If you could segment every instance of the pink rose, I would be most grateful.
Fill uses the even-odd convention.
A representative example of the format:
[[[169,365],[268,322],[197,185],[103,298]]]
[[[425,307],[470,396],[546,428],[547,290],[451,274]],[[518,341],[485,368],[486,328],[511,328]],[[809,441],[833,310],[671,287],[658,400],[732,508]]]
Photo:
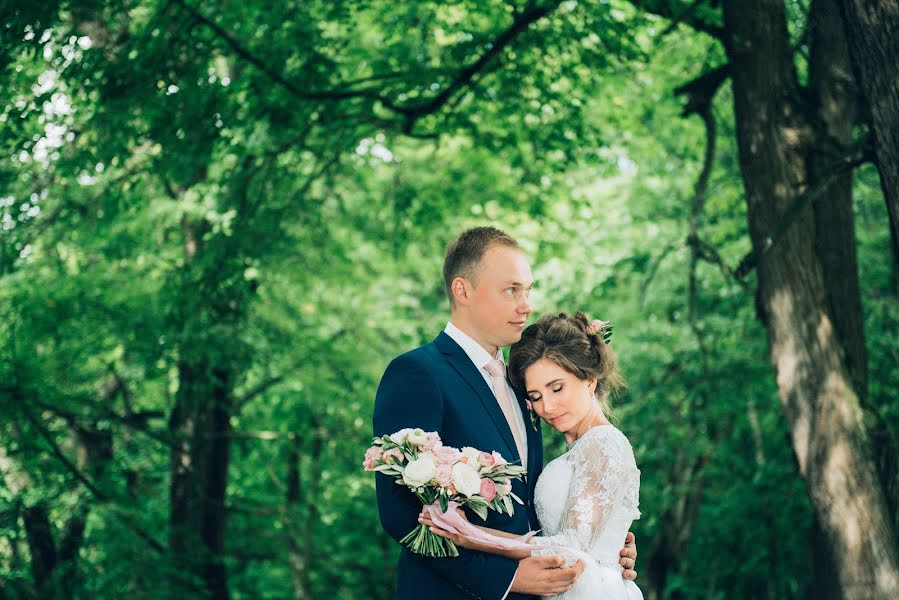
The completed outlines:
[[[371,446],[366,452],[363,466],[366,471],[371,471],[377,466],[377,462],[381,459],[382,453],[380,446]]]
[[[397,448],[391,448],[383,453],[382,460],[387,463],[401,464],[405,459],[404,454]]]
[[[502,497],[506,496],[512,492],[512,486],[510,482],[504,483],[496,483],[496,491],[499,496]]]
[[[502,466],[507,464],[507,461],[503,458],[501,454],[495,451],[491,453],[494,459],[497,466]]]
[[[478,458],[478,462],[481,466],[486,467],[491,467],[496,463],[495,459],[492,454],[485,452],[480,452]]]
[[[425,440],[423,444],[422,443],[422,448],[427,451],[432,450],[441,445],[440,436],[435,432],[428,432],[425,436]]]
[[[435,478],[441,487],[448,488],[452,486],[452,466],[447,463],[440,463],[437,468],[435,475]]]
[[[458,461],[461,456],[462,456],[460,451],[452,447],[444,446],[438,446],[433,449],[432,453],[437,461],[441,463],[446,463],[451,465]]]
[[[484,498],[487,502],[491,502],[496,497],[497,493],[496,486],[492,480],[487,478],[481,480],[479,495]]]

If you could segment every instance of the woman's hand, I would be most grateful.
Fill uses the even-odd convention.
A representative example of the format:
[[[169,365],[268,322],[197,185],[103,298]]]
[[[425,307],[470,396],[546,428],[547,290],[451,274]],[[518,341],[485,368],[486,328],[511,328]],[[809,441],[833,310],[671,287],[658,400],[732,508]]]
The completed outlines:
[[[421,512],[419,516],[420,519],[424,518],[429,519],[431,515],[429,506],[423,506]],[[461,507],[456,507],[455,510],[456,512],[463,520],[468,521],[467,516],[464,511]]]
[[[419,516],[419,523],[429,528],[432,532],[453,542],[456,546],[475,550],[479,549],[476,544],[464,535],[450,532],[441,528],[431,520],[430,507],[424,506]],[[461,518],[467,521],[467,517],[461,508],[456,508],[455,511]]]

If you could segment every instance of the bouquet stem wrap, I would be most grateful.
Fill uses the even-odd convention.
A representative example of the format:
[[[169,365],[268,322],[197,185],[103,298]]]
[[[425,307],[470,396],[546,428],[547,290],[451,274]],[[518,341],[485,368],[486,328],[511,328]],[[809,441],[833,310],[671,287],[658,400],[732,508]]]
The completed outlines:
[[[455,502],[449,502],[446,511],[442,510],[439,502],[435,502],[429,506],[432,521],[441,528],[451,533],[464,535],[471,540],[499,550],[523,550],[530,551],[534,547],[527,541],[537,533],[533,532],[514,538],[500,537],[485,531],[473,525],[459,515],[455,509],[461,505]]]

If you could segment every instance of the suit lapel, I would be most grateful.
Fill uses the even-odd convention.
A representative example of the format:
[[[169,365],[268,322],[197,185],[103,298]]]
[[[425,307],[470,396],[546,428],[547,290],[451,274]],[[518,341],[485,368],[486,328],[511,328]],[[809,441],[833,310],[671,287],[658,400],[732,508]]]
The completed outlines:
[[[473,390],[483,405],[504,440],[511,457],[510,462],[521,460],[511,430],[501,409],[491,389],[463,349],[443,331],[439,336],[435,339],[435,343],[444,355],[449,363]]]

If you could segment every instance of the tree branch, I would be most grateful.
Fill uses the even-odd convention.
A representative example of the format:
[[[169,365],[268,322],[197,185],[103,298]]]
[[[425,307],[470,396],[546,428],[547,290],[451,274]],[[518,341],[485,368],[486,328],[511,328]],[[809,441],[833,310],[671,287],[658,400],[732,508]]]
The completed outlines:
[[[680,10],[676,3],[666,0],[631,0],[631,4],[639,9],[665,18],[673,22],[671,24],[683,23],[698,31],[705,33],[720,41],[724,40],[725,32],[724,27],[708,22],[695,14],[700,2],[696,1]]]
[[[510,27],[498,35],[494,41],[485,45],[487,49],[475,62],[461,70],[454,79],[440,94],[428,101],[417,106],[404,109],[404,114],[412,121],[422,116],[435,112],[441,107],[460,89],[470,84],[478,73],[485,69],[486,65],[497,56],[519,35],[527,30],[529,26],[555,10],[562,2],[557,0],[541,7],[531,7],[517,14]]]
[[[111,499],[104,493],[70,460],[65,455],[53,439],[51,434],[23,403],[22,408],[27,418],[37,429],[40,434],[50,446],[55,456],[75,477],[79,481],[90,491],[93,496],[102,502],[106,503]],[[123,522],[127,523],[132,530],[152,548],[160,554],[165,551],[164,546],[160,543],[148,532],[138,524],[134,522],[132,517],[127,514],[120,513]],[[109,506],[118,512],[117,508],[110,504]]]
[[[827,175],[813,184],[795,198],[774,230],[761,247],[752,249],[741,261],[735,271],[736,279],[743,279],[756,267],[764,256],[781,241],[787,231],[808,205],[816,200],[837,178],[851,171],[860,165],[874,160],[871,144],[873,139],[870,134],[863,138],[848,152],[839,159],[826,171]]]
[[[706,72],[674,89],[674,96],[686,96],[687,100],[681,115],[685,117],[695,113],[702,116],[703,110],[710,109],[713,98],[719,88],[730,75],[730,66],[727,62]]]
[[[210,29],[229,46],[234,53],[247,62],[253,65],[274,82],[283,87],[296,97],[305,100],[339,100],[357,98],[366,98],[379,101],[392,110],[399,111],[398,107],[372,89],[356,88],[338,89],[313,92],[305,91],[266,64],[263,60],[252,53],[232,34],[194,8],[188,5],[182,0],[173,0],[197,21]]]
[[[651,263],[648,274],[641,285],[640,301],[641,307],[645,306],[645,303],[648,296],[647,292],[657,274],[661,264],[668,255],[675,250],[682,248],[682,244],[672,242],[667,245],[659,254],[657,258]]]
[[[698,259],[717,266],[723,275],[727,278],[733,278],[741,287],[744,291],[750,294],[752,293],[749,283],[742,279],[736,277],[735,271],[730,267],[719,253],[716,248],[707,242],[697,237],[689,242],[696,245]]]
[[[107,495],[102,492],[63,452],[45,426],[34,415],[30,410],[27,405],[23,403],[21,407],[27,419],[37,430],[40,435],[49,445],[53,453],[68,471],[79,481],[98,499],[104,502],[108,500]]]
[[[355,88],[349,83],[331,90],[309,91],[300,88],[249,50],[232,34],[194,8],[186,4],[185,0],[172,0],[197,21],[210,29],[238,56],[258,69],[270,79],[301,100],[318,101],[336,101],[360,98],[378,102],[391,111],[403,116],[402,132],[411,135],[416,121],[422,117],[437,112],[460,90],[470,85],[480,73],[486,71],[487,65],[503,51],[515,38],[528,29],[530,25],[554,11],[561,4],[561,0],[555,0],[544,6],[531,6],[516,14],[512,24],[492,41],[484,45],[486,49],[474,62],[460,70],[449,84],[437,95],[424,101],[398,104],[388,98],[375,88]],[[374,75],[359,81],[393,77],[393,75]]]
[[[688,302],[687,319],[699,346],[704,370],[708,372],[708,365],[707,361],[708,349],[698,323],[697,307],[698,295],[697,267],[699,259],[698,233],[699,219],[703,209],[708,183],[713,165],[714,159],[716,135],[716,125],[711,105],[715,87],[711,93],[706,96],[694,110],[703,120],[706,138],[706,145],[702,169],[695,185],[693,202],[692,202],[688,243],[691,249],[691,258],[689,266]]]

